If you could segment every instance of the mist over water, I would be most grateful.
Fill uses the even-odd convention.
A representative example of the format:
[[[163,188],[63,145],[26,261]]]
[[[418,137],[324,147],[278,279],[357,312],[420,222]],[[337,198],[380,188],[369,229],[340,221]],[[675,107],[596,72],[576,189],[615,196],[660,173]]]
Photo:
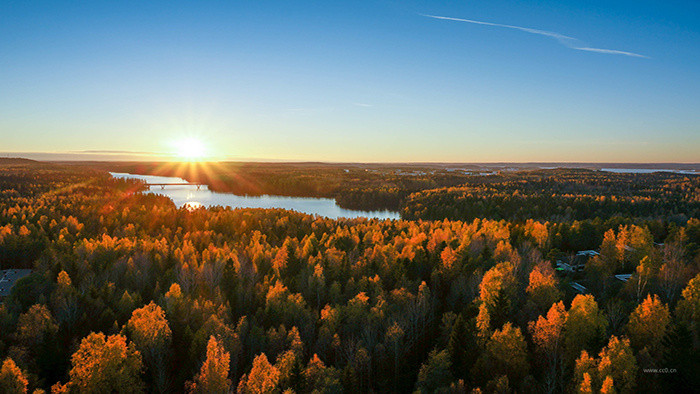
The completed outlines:
[[[342,217],[347,218],[357,218],[400,219],[400,213],[391,211],[364,211],[345,209],[338,206],[334,199],[327,198],[293,197],[264,195],[260,196],[244,196],[228,193],[211,192],[205,185],[200,186],[199,191],[196,185],[187,185],[187,180],[181,178],[109,172],[113,177],[118,178],[143,180],[148,183],[180,183],[184,185],[169,185],[162,188],[158,186],[151,186],[149,193],[161,195],[168,197],[179,207],[185,206],[194,208],[200,206],[208,207],[221,206],[235,208],[278,208],[292,210],[304,213],[318,215],[334,219]]]

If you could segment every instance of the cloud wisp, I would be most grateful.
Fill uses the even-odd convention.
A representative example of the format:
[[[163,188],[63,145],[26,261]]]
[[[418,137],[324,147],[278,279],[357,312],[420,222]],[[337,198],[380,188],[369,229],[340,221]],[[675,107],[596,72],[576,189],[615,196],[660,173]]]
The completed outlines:
[[[481,21],[459,18],[450,17],[425,14],[419,14],[419,15],[430,18],[444,20],[454,21],[481,25],[512,29],[543,36],[555,39],[563,45],[571,49],[590,52],[619,55],[642,58],[650,58],[641,54],[625,51],[590,47],[583,45],[579,39],[554,32],[536,29],[518,26]]]

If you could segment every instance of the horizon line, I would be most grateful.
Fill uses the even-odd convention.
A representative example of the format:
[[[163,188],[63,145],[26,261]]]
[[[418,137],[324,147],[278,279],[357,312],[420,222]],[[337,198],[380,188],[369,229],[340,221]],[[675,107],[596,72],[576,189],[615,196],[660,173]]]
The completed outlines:
[[[18,154],[27,153],[31,154],[66,155],[76,155],[72,154],[41,152],[0,152],[0,160],[9,159],[20,159],[41,162],[55,163],[66,162],[76,163],[85,162],[116,163],[145,163],[149,162],[168,163],[260,163],[287,164],[343,164],[356,165],[360,164],[387,165],[391,164],[418,165],[512,165],[516,164],[523,165],[545,165],[549,164],[582,165],[628,165],[632,164],[645,165],[687,165],[700,166],[700,161],[694,162],[670,161],[553,161],[453,161],[338,161],[318,160],[253,158],[198,160],[194,161],[182,160],[168,160],[155,158],[151,159],[122,159],[118,160],[100,159],[39,159],[20,156],[8,156],[8,154]]]

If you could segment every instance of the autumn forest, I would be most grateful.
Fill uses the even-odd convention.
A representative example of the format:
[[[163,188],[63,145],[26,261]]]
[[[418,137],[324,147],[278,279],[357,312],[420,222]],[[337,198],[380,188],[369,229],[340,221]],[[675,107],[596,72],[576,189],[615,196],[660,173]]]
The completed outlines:
[[[313,393],[398,392],[439,393],[577,393],[688,392],[700,389],[700,176],[670,173],[619,174],[583,169],[535,169],[479,176],[439,170],[402,176],[390,171],[275,165],[228,166],[208,172],[161,167],[159,175],[176,175],[207,183],[215,190],[246,194],[277,194],[336,198],[341,206],[359,209],[391,209],[399,211],[403,220],[332,219],[279,209],[179,208],[166,197],[144,193],[143,183],[112,178],[106,170],[157,174],[152,164],[114,163],[53,164],[20,159],[0,159],[0,270],[31,269],[0,301],[0,393],[170,393]]]

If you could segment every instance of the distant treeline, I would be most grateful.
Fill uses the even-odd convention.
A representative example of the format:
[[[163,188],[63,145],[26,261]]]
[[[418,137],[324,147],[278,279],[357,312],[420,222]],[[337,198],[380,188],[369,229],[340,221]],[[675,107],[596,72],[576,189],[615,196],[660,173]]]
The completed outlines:
[[[587,170],[572,170],[556,169],[498,175],[484,181],[472,180],[460,186],[423,191],[411,194],[404,203],[402,214],[405,219],[447,219],[470,220],[477,218],[485,218],[524,221],[528,219],[562,222],[598,218],[605,220],[615,217],[668,220],[682,225],[690,218],[700,216],[700,176],[668,173],[638,174],[618,174]]]

